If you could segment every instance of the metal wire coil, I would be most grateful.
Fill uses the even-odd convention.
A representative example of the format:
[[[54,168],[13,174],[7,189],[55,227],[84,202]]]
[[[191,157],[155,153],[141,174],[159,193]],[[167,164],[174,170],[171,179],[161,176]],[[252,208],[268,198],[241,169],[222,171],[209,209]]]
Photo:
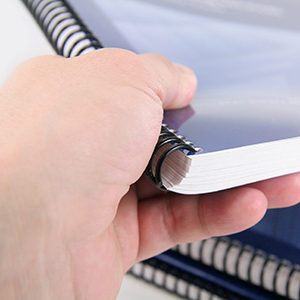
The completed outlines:
[[[58,54],[68,58],[68,57],[72,57],[101,48],[103,48],[103,46],[100,42],[83,23],[66,1],[62,0],[22,0],[38,23],[52,46]]]

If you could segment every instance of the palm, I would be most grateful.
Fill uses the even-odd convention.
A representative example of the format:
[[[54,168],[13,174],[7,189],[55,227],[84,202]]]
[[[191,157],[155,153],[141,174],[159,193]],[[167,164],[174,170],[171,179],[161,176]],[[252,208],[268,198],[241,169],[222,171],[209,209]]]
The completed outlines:
[[[250,187],[243,187],[209,195],[187,197],[158,191],[154,188],[143,178],[135,185],[131,187],[129,191],[121,200],[116,214],[111,223],[107,224],[106,228],[102,231],[96,221],[90,229],[92,238],[88,237],[80,242],[81,253],[76,258],[82,269],[78,268],[76,274],[82,281],[76,288],[89,287],[90,299],[98,298],[103,299],[112,299],[117,296],[110,294],[114,289],[107,289],[108,286],[119,287],[123,274],[137,261],[155,255],[178,243],[189,242],[207,238],[213,235],[220,235],[232,233],[246,228],[257,222],[264,214],[266,207],[265,195],[270,198],[269,207],[278,207],[298,203],[299,186],[295,183],[300,178],[300,174],[296,174],[255,184]],[[285,190],[287,197],[278,199],[278,193]],[[85,265],[81,259],[89,254],[89,258]],[[204,209],[206,217],[199,211]],[[94,234],[98,229],[99,235]],[[81,277],[80,274],[89,274]],[[290,195],[296,195],[293,199]]]

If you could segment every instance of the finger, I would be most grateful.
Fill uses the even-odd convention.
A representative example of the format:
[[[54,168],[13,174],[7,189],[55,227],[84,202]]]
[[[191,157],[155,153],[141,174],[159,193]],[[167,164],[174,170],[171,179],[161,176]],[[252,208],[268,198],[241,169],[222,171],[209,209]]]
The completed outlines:
[[[153,87],[157,94],[161,100],[165,109],[173,109],[183,107],[188,105],[192,100],[195,94],[197,86],[197,80],[195,75],[193,71],[187,67],[179,64],[172,63],[165,58],[159,55],[151,53],[141,54],[140,56],[143,61],[147,64],[149,69],[153,73],[157,80],[157,83]]]
[[[243,187],[222,192],[197,196],[185,196],[168,193],[157,199],[150,199],[139,203],[139,216],[140,244],[138,260],[153,256],[172,247],[177,244],[191,242],[208,238],[212,236],[217,236],[231,234],[245,229],[257,223],[265,214],[267,207],[267,200],[263,193],[258,190],[245,187]]]
[[[251,184],[247,186],[261,190],[266,196],[269,204],[268,208],[275,208],[286,207],[294,205],[299,203],[300,199],[300,173],[295,173],[297,174],[293,174],[280,177]]]
[[[124,270],[128,270],[135,262],[139,246],[139,242],[138,235],[139,237],[138,218],[138,201],[136,195],[136,191],[135,186],[132,186],[128,193],[123,197],[119,204],[117,213],[113,222],[114,229],[117,237],[119,248],[120,246],[120,253],[122,254]]]
[[[137,182],[136,184],[136,188],[137,196],[140,201],[146,199],[152,198],[159,197],[163,194],[167,193],[166,192],[159,189],[151,182],[150,181],[146,176],[142,176]]]

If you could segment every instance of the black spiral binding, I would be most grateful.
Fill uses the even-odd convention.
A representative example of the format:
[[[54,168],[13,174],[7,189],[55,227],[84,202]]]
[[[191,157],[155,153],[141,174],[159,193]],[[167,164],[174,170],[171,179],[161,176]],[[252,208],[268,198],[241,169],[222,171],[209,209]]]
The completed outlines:
[[[291,263],[291,262],[280,258],[272,254],[266,253],[260,249],[256,249],[249,245],[241,243],[240,241],[234,239],[232,240],[227,237],[215,237],[199,242],[178,245],[171,250],[187,257],[202,264],[215,268],[215,258],[218,245],[223,242],[227,244],[227,248],[224,255],[222,268],[217,270],[237,278],[238,279],[256,285],[264,290],[274,294],[274,299],[278,299],[278,297],[284,297],[284,299],[295,300],[300,300],[300,286],[299,282],[300,270],[300,265]],[[229,256],[229,252],[232,247],[236,247],[239,249],[237,254],[234,274],[231,274],[226,267],[226,262]],[[247,252],[251,257],[247,266],[247,279],[240,276],[239,271],[239,265],[241,262],[241,255]],[[255,284],[251,275],[252,268],[254,267],[254,259],[260,256],[264,262],[263,263],[260,272],[260,276],[258,273],[258,278],[254,278],[260,282]],[[276,270],[272,273],[273,278],[269,278],[272,282],[272,286],[267,288],[265,285],[264,278],[266,275],[266,267],[269,262],[274,262],[276,265]],[[211,250],[211,264],[207,264],[203,259],[203,251],[206,246],[211,240],[215,240],[214,244]],[[284,291],[279,291],[278,287],[280,269],[286,267],[288,273],[285,278],[286,281]],[[191,251],[192,244],[198,245],[198,253],[197,257],[193,257]],[[296,290],[292,292],[292,277],[295,275],[298,281],[296,285]]]
[[[103,48],[102,44],[93,34],[82,21],[66,0],[22,0],[33,16],[57,53],[67,58],[77,56],[86,52]],[[194,148],[191,143],[186,142],[173,131],[169,129],[163,124],[161,128],[161,132],[159,140],[145,173],[148,178],[160,189],[166,190],[163,184],[161,174],[162,167],[166,159],[174,152],[178,150],[185,151],[188,153],[194,153],[199,150]],[[153,162],[154,155],[167,144],[172,147],[166,147],[154,169]]]
[[[169,129],[167,125],[163,124],[161,128],[161,131],[158,142],[155,148],[152,156],[149,162],[145,173],[148,178],[152,181],[155,186],[162,190],[166,190],[166,189],[163,183],[162,176],[162,167],[164,163],[169,156],[176,151],[185,151],[186,154],[195,153],[202,150],[197,148],[193,147],[193,143],[185,141],[184,137],[177,135],[176,131]],[[154,158],[157,153],[164,148],[164,151],[160,155],[158,160],[154,165]]]
[[[52,46],[58,54],[68,58],[71,57],[77,56],[87,51],[103,48],[103,46],[100,42],[80,19],[75,12],[66,1],[62,0],[22,0],[33,16],[48,39]]]
[[[205,299],[240,300],[247,300],[242,297],[213,283],[193,275],[185,271],[183,271],[167,263],[159,260],[159,258],[155,257],[138,263],[131,268],[128,273],[168,292],[188,300],[199,300],[203,299],[202,292],[206,293]],[[198,291],[196,296],[190,294],[190,287],[192,286],[196,287]],[[163,273],[163,279],[158,282],[155,278]],[[172,277],[172,283],[171,287],[168,283],[168,277]],[[180,288],[180,284],[185,287],[184,289]]]

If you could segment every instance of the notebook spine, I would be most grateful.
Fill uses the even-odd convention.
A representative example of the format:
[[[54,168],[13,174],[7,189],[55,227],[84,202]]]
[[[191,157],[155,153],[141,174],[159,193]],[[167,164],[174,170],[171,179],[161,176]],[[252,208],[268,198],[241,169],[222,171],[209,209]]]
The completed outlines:
[[[172,250],[190,258],[193,260],[244,281],[283,297],[287,299],[300,300],[300,266],[297,264],[293,264],[287,260],[279,258],[272,254],[268,254],[261,250],[256,249],[249,245],[243,244],[237,240],[233,240],[223,237],[214,237],[203,241],[187,244],[182,244],[175,247]]]
[[[72,57],[101,48],[104,48],[100,42],[80,19],[73,9],[69,6],[67,2],[63,0],[22,0],[33,16],[56,52],[65,57]]]
[[[152,258],[145,261],[136,263],[129,271],[128,273],[166,291],[188,300],[200,300],[204,299],[211,300],[243,300],[245,299],[232,293],[232,292],[225,290],[214,284],[192,275],[187,272],[183,272],[177,268],[163,262],[156,258]]]
[[[201,151],[201,148],[195,148],[192,142],[185,141],[185,137],[178,135],[176,131],[169,128],[167,124],[162,124],[161,131],[158,142],[155,148],[152,156],[149,162],[145,172],[146,176],[150,179],[155,186],[162,190],[167,190],[163,182],[162,175],[162,168],[164,163],[171,154],[177,151],[181,151],[186,153],[187,155]],[[155,162],[155,157],[159,152],[159,158]]]

